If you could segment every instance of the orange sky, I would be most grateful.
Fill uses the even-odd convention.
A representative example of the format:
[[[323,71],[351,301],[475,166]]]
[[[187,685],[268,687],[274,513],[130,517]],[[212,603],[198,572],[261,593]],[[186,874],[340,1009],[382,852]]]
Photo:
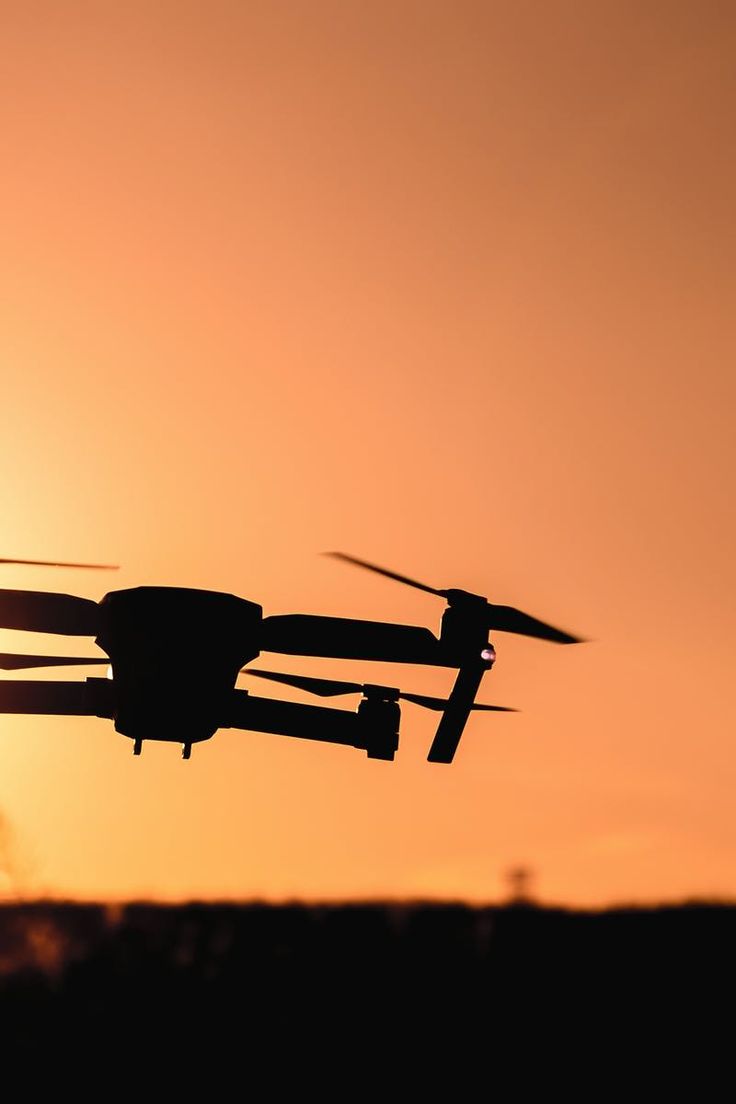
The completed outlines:
[[[499,658],[482,696],[523,710],[522,715],[473,717],[452,769],[425,763],[436,717],[406,706],[400,755],[392,766],[347,749],[224,730],[183,764],[174,746],[147,745],[140,760],[104,720],[0,717],[0,808],[14,826],[24,889],[89,896],[459,895],[495,899],[510,864],[532,865],[541,897],[581,903],[736,892],[734,727],[734,342],[733,123],[736,23],[732,6],[715,2],[478,3],[464,2],[77,2],[0,0],[3,58],[0,80],[0,478],[4,556],[109,559],[125,567],[116,577],[3,567],[1,586],[73,590],[97,598],[107,589],[157,583],[224,589],[262,603],[267,613],[314,611],[438,626],[441,601],[318,557],[338,547],[443,586],[470,588],[597,640],[573,649],[498,635]],[[284,658],[282,669],[388,681],[416,691],[447,692],[451,671]],[[59,638],[2,632],[2,649],[61,651]]]

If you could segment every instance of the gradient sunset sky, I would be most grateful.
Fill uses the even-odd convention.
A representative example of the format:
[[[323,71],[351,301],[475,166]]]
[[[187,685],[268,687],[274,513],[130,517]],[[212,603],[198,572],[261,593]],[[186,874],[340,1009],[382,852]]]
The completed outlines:
[[[311,612],[438,626],[442,601],[319,556],[336,547],[444,587],[459,586],[517,606],[596,642],[571,648],[497,635],[498,660],[481,696],[524,712],[472,717],[454,767],[424,761],[437,718],[406,705],[397,762],[373,762],[354,750],[225,730],[183,762],[175,745],[147,745],[140,760],[108,721],[0,717],[0,810],[13,827],[11,873],[0,873],[0,891],[99,897],[501,896],[510,865],[532,866],[541,898],[583,904],[736,893],[734,396],[736,7],[722,2],[537,2],[120,0],[0,0],[3,63],[0,75],[0,421],[1,555],[120,562],[117,576],[3,566],[0,586],[66,590],[96,598],[117,587],[166,584],[232,591],[262,604],[266,613]],[[267,656],[269,667],[399,684],[409,691],[447,693],[452,671]],[[5,630],[1,649],[55,652],[79,643]]]

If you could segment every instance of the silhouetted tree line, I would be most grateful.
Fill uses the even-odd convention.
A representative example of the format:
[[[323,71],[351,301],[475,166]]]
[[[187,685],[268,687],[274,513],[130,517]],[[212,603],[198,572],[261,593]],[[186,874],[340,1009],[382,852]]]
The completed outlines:
[[[479,1061],[512,1065],[511,1053],[535,1054],[547,1046],[559,1059],[572,1047],[577,1055],[604,1040],[648,1047],[655,1035],[676,1046],[685,1025],[696,1024],[720,1002],[733,1003],[735,906],[710,904],[584,912],[527,905],[475,908],[459,904],[351,904],[330,906],[239,904],[129,905],[116,909],[93,905],[39,903],[0,907],[0,1017],[4,1053],[23,1059],[83,1053],[96,1061],[160,1060],[167,1053],[175,1064],[195,1059],[220,1066],[226,1061],[267,1068],[272,1081],[316,1062],[354,1055],[363,1063],[422,1063]]]

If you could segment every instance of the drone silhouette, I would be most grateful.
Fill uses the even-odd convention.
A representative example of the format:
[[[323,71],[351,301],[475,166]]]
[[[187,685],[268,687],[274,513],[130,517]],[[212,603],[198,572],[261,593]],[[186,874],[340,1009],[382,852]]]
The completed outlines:
[[[474,701],[484,674],[492,667],[497,655],[488,634],[497,630],[565,644],[582,640],[509,606],[491,604],[486,598],[458,589],[438,589],[353,556],[335,552],[328,555],[446,600],[438,638],[424,627],[315,615],[291,614],[264,617],[261,605],[227,593],[172,587],[141,587],[109,592],[98,602],[69,594],[22,590],[0,590],[0,628],[94,638],[105,657],[91,658],[0,653],[0,670],[107,664],[107,677],[65,682],[0,681],[0,713],[95,716],[112,720],[117,731],[133,740],[133,753],[138,756],[146,739],[180,743],[184,759],[190,758],[192,745],[211,738],[220,727],[265,732],[350,746],[364,750],[370,758],[393,760],[399,744],[400,700],[442,713],[428,756],[430,762],[451,763],[471,711],[514,712],[504,707]],[[433,665],[459,670],[448,700],[406,692],[394,687],[303,676],[245,667],[262,652],[318,657]],[[361,694],[356,712],[258,697],[234,687],[240,674],[266,679],[324,697]],[[0,563],[115,570],[113,565],[0,559]]]

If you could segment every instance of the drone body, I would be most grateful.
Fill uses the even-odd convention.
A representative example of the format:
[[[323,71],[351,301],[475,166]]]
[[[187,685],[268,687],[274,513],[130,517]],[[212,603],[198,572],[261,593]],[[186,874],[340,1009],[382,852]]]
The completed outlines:
[[[108,593],[99,604],[100,619],[96,642],[109,657],[112,677],[111,700],[116,730],[138,741],[149,739],[173,740],[185,746],[210,738],[220,726],[240,669],[258,655],[258,632],[262,617],[261,606],[229,594],[179,588],[142,587]]]
[[[140,754],[144,740],[177,742],[188,759],[193,744],[209,739],[219,728],[231,727],[337,743],[364,749],[369,757],[393,760],[399,740],[400,698],[443,713],[428,758],[437,762],[451,762],[471,709],[503,711],[503,707],[477,705],[474,700],[483,675],[492,665],[496,654],[487,637],[493,627],[567,643],[577,639],[509,607],[492,606],[482,597],[458,590],[440,591],[343,555],[346,560],[448,599],[438,639],[425,627],[300,614],[264,617],[261,605],[227,593],[171,587],[141,587],[110,592],[98,603],[71,595],[29,591],[0,591],[0,627],[94,637],[105,659],[2,655],[0,666],[11,669],[58,665],[109,663],[108,677],[76,682],[0,682],[0,712],[94,715],[113,719],[116,730],[133,740],[135,754]],[[243,668],[263,651],[297,655],[424,664],[458,668],[458,678],[448,700],[403,693],[397,688],[341,682]],[[234,687],[241,671],[325,696],[360,692],[363,698],[355,712],[257,697]]]

